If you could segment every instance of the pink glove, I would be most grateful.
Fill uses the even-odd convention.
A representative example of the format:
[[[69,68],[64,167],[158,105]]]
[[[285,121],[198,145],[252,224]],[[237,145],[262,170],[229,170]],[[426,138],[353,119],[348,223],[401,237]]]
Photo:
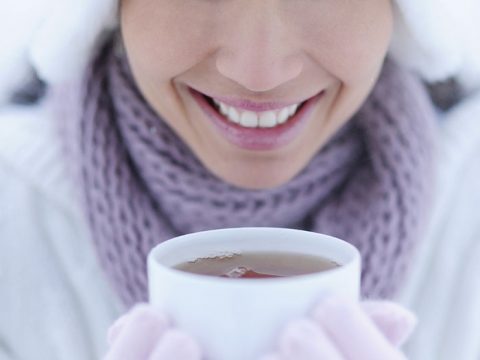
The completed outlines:
[[[135,306],[128,312],[117,320],[110,328],[108,332],[108,342],[110,346],[109,350],[103,360],[200,360],[202,356],[199,345],[187,334],[170,326],[167,316],[155,308],[147,304],[142,303]]]
[[[285,329],[280,337],[277,352],[263,357],[262,360],[401,360],[407,359],[398,348],[404,343],[412,332],[417,322],[416,318],[411,312],[397,304],[387,301],[365,301],[358,303],[337,297],[330,297],[316,307],[311,318],[304,318],[292,321]]]
[[[406,359],[398,349],[408,337],[416,324],[416,319],[413,314],[399,305],[386,301],[365,301],[359,304],[339,298],[331,297],[317,306],[311,319],[306,318],[293,321],[289,324],[281,336],[277,353],[264,356],[262,360],[399,360]],[[109,330],[108,337],[110,349],[103,360],[198,360],[202,358],[200,348],[193,338],[181,331],[170,327],[166,315],[147,304],[139,304],[116,321]]]

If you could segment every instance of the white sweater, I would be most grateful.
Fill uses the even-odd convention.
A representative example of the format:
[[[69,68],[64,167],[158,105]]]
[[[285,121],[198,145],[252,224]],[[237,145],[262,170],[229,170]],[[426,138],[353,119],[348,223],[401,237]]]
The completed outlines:
[[[46,100],[43,104],[29,108],[13,107],[0,109],[0,360],[79,360],[100,359],[106,349],[106,329],[116,318],[125,311],[98,264],[92,242],[67,178]],[[423,241],[407,285],[398,301],[412,309],[419,316],[419,326],[404,351],[411,360],[480,360],[480,93],[467,99],[444,116],[441,124],[442,142],[440,152],[439,183],[436,206],[428,235]]]

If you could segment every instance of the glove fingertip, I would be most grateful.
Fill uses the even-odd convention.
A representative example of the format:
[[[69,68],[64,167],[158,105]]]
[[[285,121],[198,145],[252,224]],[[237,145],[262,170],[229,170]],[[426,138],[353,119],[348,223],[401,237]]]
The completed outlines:
[[[414,331],[419,321],[413,312],[398,304],[388,301],[366,301],[361,304],[363,308],[379,329],[389,341],[393,345],[400,348],[408,339]]]
[[[188,334],[178,329],[171,329],[166,332],[152,353],[150,360],[201,360],[202,356],[202,351],[197,341]]]
[[[115,341],[128,321],[132,321],[137,318],[142,319],[142,318],[149,322],[153,319],[157,322],[162,324],[166,328],[169,324],[169,320],[167,316],[157,308],[153,307],[147,303],[137,303],[132,307],[124,314],[117,319],[107,330],[107,342],[108,346],[112,346]]]
[[[117,338],[123,327],[128,317],[128,314],[125,314],[121,316],[108,328],[107,333],[107,343],[109,347],[110,347]]]

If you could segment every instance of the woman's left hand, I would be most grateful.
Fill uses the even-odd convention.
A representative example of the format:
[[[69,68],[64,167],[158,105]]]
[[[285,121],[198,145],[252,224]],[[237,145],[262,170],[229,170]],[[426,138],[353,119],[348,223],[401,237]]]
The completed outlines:
[[[398,304],[388,301],[370,301],[356,302],[337,297],[329,297],[316,307],[311,317],[294,320],[288,325],[281,335],[276,352],[265,356],[260,360],[406,360],[405,355],[398,349],[411,334],[416,324],[416,318],[414,314]]]

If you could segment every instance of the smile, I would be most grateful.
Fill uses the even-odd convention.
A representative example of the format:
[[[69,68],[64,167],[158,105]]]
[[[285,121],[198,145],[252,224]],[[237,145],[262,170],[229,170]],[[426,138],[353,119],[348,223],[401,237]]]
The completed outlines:
[[[317,103],[323,96],[325,91],[322,91],[309,99],[301,103],[291,105],[273,110],[258,112],[247,110],[243,110],[237,107],[228,105],[218,100],[212,98],[196,90],[189,88],[190,93],[202,111],[220,134],[229,142],[241,148],[249,150],[274,150],[287,145],[295,139],[306,125]]]
[[[261,112],[246,111],[233,106],[230,106],[222,102],[212,98],[206,97],[209,104],[213,107],[228,120],[241,126],[251,128],[261,127],[262,128],[269,128],[281,125],[288,121],[290,119],[299,111],[306,101],[302,103],[296,104],[273,111],[273,110]]]

